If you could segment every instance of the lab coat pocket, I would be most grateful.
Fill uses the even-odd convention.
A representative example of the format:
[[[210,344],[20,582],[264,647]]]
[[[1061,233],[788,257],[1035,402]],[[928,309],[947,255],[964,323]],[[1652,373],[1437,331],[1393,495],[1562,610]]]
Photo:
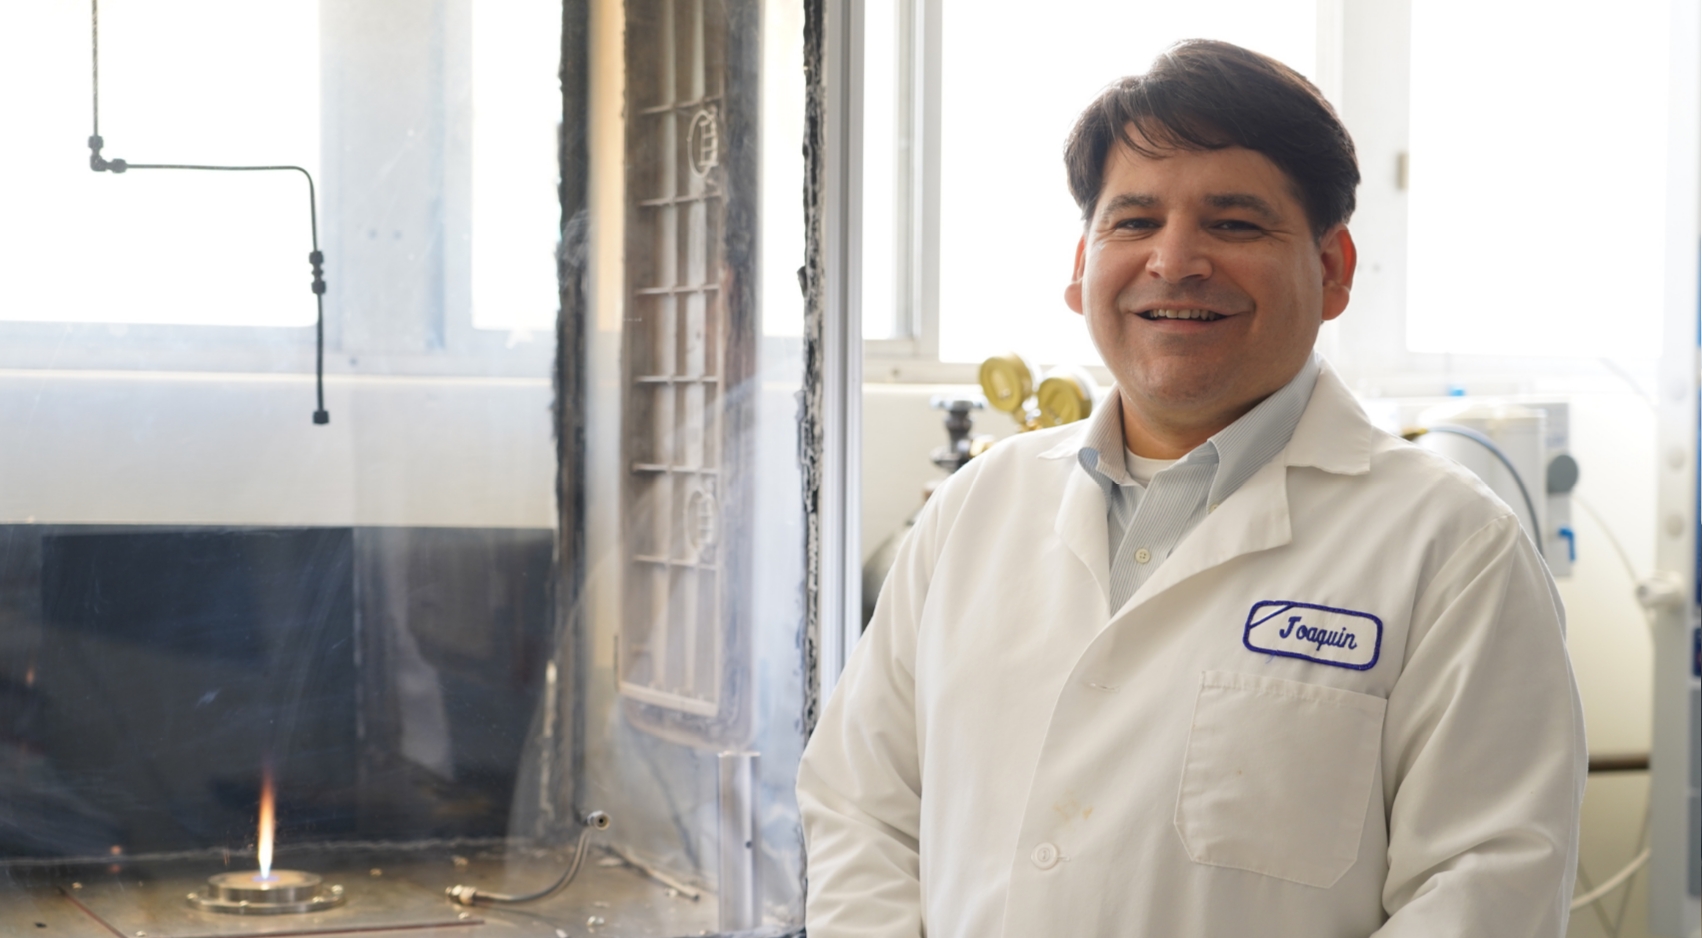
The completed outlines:
[[[1330,687],[1221,671],[1203,672],[1184,763],[1174,825],[1194,862],[1251,871],[1315,887],[1331,887],[1356,861],[1377,763],[1386,701],[1378,697]]]

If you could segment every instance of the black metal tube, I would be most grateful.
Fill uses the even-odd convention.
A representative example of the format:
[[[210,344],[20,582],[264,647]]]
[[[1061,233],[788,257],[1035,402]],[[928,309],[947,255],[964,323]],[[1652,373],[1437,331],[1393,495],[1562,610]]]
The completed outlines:
[[[311,288],[316,297],[316,333],[315,369],[316,409],[311,417],[315,425],[328,424],[330,419],[324,403],[324,315],[323,298],[326,288],[323,272],[323,257],[317,237],[317,206],[316,185],[310,172],[303,167],[294,165],[236,165],[131,163],[122,159],[106,160],[100,151],[105,144],[99,132],[99,87],[98,0],[91,0],[92,133],[88,141],[91,171],[119,174],[132,170],[178,170],[236,172],[293,171],[302,174],[309,188],[310,232],[312,251],[309,257],[313,272]]]

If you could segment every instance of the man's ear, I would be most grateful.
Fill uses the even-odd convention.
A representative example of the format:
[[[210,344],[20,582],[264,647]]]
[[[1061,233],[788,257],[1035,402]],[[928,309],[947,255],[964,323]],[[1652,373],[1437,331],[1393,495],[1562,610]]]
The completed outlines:
[[[1349,232],[1345,225],[1336,225],[1319,242],[1323,291],[1322,300],[1322,320],[1329,321],[1339,317],[1348,306],[1353,280],[1357,265],[1357,249]]]
[[[1078,242],[1076,250],[1072,278],[1064,292],[1064,297],[1068,307],[1078,314],[1083,313],[1082,292],[1082,283],[1085,267],[1085,257],[1086,243],[1085,235]]]

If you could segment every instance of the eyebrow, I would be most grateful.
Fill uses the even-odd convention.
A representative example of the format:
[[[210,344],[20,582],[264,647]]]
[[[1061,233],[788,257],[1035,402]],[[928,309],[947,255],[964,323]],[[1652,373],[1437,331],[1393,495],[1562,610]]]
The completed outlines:
[[[1222,209],[1245,209],[1253,212],[1272,222],[1281,220],[1281,215],[1273,205],[1259,196],[1249,193],[1224,193],[1205,196],[1205,202],[1213,208]],[[1116,196],[1106,202],[1101,210],[1105,215],[1132,208],[1153,208],[1160,204],[1159,198],[1151,194],[1139,193],[1124,193]]]
[[[1227,193],[1207,196],[1205,201],[1214,208],[1225,209],[1239,208],[1248,210],[1260,215],[1268,221],[1279,221],[1281,217],[1277,210],[1265,199],[1249,193]]]
[[[1108,214],[1131,208],[1151,208],[1159,205],[1159,199],[1155,196],[1149,194],[1133,193],[1124,193],[1116,196],[1105,203],[1101,211]]]

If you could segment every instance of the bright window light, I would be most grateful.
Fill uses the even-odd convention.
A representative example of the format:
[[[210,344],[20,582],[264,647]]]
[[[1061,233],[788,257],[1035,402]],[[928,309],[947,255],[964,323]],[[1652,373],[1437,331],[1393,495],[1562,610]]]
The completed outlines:
[[[899,297],[897,275],[897,252],[906,248],[909,240],[898,236],[901,162],[907,159],[906,134],[900,123],[904,114],[896,97],[901,87],[899,34],[902,5],[898,0],[864,0],[865,17],[863,122],[864,134],[863,186],[862,305],[864,339],[887,339],[897,337]]]
[[[796,77],[804,71],[804,5],[767,0],[763,14],[761,125],[763,129],[760,171],[761,211],[760,309],[763,335],[802,337],[805,324],[805,306],[796,271],[807,252],[805,219],[797,196],[804,190],[804,163],[799,157],[799,142],[805,138],[806,88]]]
[[[316,318],[307,257],[311,246],[306,184],[299,174],[134,171],[121,175],[91,172],[86,141],[91,132],[89,4],[65,2],[6,3],[0,13],[0,121],[7,143],[0,150],[0,279],[8,285],[0,320],[306,327]],[[107,157],[136,162],[297,164],[317,173],[319,149],[318,0],[233,3],[223,0],[109,0],[101,4],[101,128]]]
[[[1078,210],[1068,193],[1061,153],[1065,138],[1079,112],[1109,83],[1124,75],[1143,72],[1165,47],[1184,38],[1213,38],[1240,44],[1279,59],[1310,78],[1316,72],[1317,0],[1076,0],[1039,7],[1019,0],[946,0],[943,12],[940,298],[939,322],[942,361],[974,361],[1015,348],[1042,362],[1092,364],[1100,362],[1081,321],[1062,301],[1082,227]]]
[[[476,328],[525,331],[548,331],[554,328],[559,302],[555,256],[559,239],[560,209],[557,134],[562,112],[560,84],[561,3],[557,0],[505,0],[472,4],[473,116],[472,252],[472,318]]]
[[[1659,355],[1665,233],[1668,4],[1659,0],[1631,0],[1610,4],[1575,0],[1425,0],[1412,6],[1409,257],[1407,340],[1414,352],[1649,358]]]

